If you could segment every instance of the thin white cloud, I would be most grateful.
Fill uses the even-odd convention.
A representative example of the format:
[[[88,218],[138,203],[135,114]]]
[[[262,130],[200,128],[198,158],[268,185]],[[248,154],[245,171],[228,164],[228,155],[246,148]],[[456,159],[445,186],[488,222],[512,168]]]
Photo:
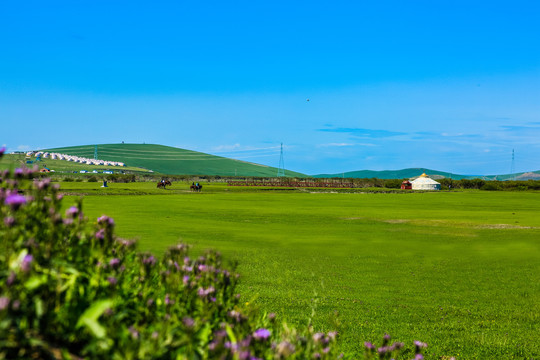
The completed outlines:
[[[329,143],[325,144],[318,144],[317,147],[344,147],[363,146],[377,146],[376,144],[368,143]]]

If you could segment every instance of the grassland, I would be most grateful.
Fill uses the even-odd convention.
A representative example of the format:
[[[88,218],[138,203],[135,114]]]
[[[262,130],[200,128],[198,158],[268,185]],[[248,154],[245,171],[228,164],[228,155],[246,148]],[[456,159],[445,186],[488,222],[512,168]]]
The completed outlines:
[[[451,354],[459,359],[528,359],[540,356],[540,192],[457,192],[376,194],[372,193],[314,193],[295,190],[249,190],[205,183],[203,193],[189,193],[187,184],[175,183],[170,190],[157,190],[154,183],[112,184],[106,190],[93,183],[62,183],[68,194],[85,194],[85,213],[91,218],[106,214],[115,218],[119,236],[139,239],[140,248],[158,253],[180,240],[193,245],[196,253],[208,248],[219,249],[227,258],[240,261],[239,271],[243,276],[242,295],[244,299],[293,323],[306,323],[311,317],[315,327],[322,330],[339,329],[342,350],[355,357],[361,352],[363,341],[378,341],[386,331],[399,341],[421,340],[427,342],[429,359]],[[69,206],[74,199],[68,196],[64,206]]]
[[[144,168],[162,174],[185,175],[255,176],[262,177],[274,177],[277,173],[277,168],[208,154],[204,153],[167,146],[150,144],[103,144],[97,145],[98,159],[105,160],[124,162],[128,166]],[[50,149],[46,150],[72,155],[93,158],[95,145],[85,145]],[[287,171],[288,176],[305,177],[306,175],[291,171]]]

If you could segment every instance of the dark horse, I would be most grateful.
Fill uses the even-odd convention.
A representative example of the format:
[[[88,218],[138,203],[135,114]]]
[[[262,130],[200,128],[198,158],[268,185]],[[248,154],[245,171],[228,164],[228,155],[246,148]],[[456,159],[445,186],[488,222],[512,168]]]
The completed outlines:
[[[201,185],[191,185],[190,188],[191,192],[192,191],[200,192],[201,191],[203,186]]]
[[[166,186],[168,186],[172,185],[170,181],[168,180],[166,180],[162,182],[161,181],[157,183],[157,188],[161,188],[166,189]]]

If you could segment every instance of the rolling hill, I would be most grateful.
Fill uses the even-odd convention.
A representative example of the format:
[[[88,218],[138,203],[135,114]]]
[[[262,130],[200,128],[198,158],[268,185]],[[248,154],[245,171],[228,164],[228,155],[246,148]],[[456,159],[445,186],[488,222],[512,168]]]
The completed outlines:
[[[364,170],[332,174],[324,174],[312,175],[316,178],[332,178],[336,177],[355,178],[368,178],[391,179],[408,179],[417,177],[423,173],[425,173],[434,179],[443,178],[449,178],[457,180],[478,178],[486,180],[530,180],[540,180],[540,171],[511,174],[495,175],[463,175],[424,168],[406,168],[408,169],[376,171],[368,170]]]
[[[173,175],[205,175],[273,177],[277,176],[277,168],[259,164],[226,158],[199,152],[161,145],[151,144],[102,144],[97,146],[98,159],[122,162],[131,167],[137,167],[151,170],[157,173]],[[85,145],[46,149],[42,151],[54,152],[90,158],[94,157],[95,145]],[[307,175],[296,172],[285,170],[286,176],[307,177]]]

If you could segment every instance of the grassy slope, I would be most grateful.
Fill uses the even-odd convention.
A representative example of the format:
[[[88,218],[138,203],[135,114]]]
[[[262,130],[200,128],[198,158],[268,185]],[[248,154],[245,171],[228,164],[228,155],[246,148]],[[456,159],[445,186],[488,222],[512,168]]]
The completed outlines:
[[[39,170],[45,167],[56,172],[71,172],[75,171],[78,172],[82,170],[91,171],[96,170],[101,172],[104,170],[111,170],[115,172],[126,171],[140,173],[146,173],[150,172],[146,169],[128,166],[126,167],[98,166],[94,166],[61,160],[44,159],[41,161],[35,163],[35,157],[30,159],[34,162],[31,164],[26,164],[26,158],[24,154],[6,154],[0,161],[0,169],[11,169],[24,166],[29,167],[38,166]]]
[[[194,245],[196,250],[216,247],[228,257],[240,260],[240,271],[244,276],[242,292],[245,299],[294,322],[305,322],[315,307],[314,323],[317,328],[328,330],[337,327],[334,314],[338,313],[343,350],[350,354],[361,350],[363,342],[378,340],[386,331],[401,341],[423,340],[430,344],[428,354],[452,355],[465,359],[483,358],[539,358],[540,302],[540,244],[538,240],[540,233],[540,193],[524,192],[453,192],[386,194],[323,194],[272,192],[242,193],[212,184],[206,185],[204,193],[182,193],[184,185],[174,184],[180,192],[172,195],[122,196],[86,196],[85,211],[91,218],[107,213],[115,218],[120,236],[139,238],[142,249],[160,252],[180,239]],[[154,191],[154,184],[112,184],[111,188],[99,191]],[[94,186],[70,183],[65,186]]]
[[[165,174],[186,175],[252,176],[275,177],[277,173],[277,168],[246,162],[168,146],[147,144],[106,144],[98,146],[98,159],[124,162],[126,165],[150,169],[156,172]],[[94,158],[94,145],[47,149],[50,151]],[[286,175],[304,177],[303,174],[287,171]]]

